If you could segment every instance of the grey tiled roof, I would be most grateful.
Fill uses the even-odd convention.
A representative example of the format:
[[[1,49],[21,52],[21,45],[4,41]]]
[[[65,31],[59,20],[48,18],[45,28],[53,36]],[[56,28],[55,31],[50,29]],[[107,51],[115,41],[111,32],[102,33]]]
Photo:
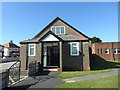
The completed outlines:
[[[64,41],[68,41],[81,40],[85,40],[87,39],[83,39],[77,36],[69,35],[58,35],[58,37],[62,39]],[[33,42],[31,43],[39,42],[39,38],[35,38],[37,39],[31,39],[23,41],[21,42],[25,43],[28,43]]]
[[[34,42],[38,42],[39,40],[39,38],[35,38],[37,39],[31,39],[23,41],[21,42],[27,42],[25,43]]]
[[[77,40],[85,40],[83,39],[82,38],[70,35],[59,35],[61,36],[57,36],[59,37],[63,40],[65,41],[74,40],[72,41]]]

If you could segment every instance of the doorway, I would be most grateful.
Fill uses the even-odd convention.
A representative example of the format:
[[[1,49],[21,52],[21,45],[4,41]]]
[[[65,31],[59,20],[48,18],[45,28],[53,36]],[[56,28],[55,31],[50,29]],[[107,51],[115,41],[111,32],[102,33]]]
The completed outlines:
[[[59,67],[59,44],[57,43],[44,43],[43,46],[43,67]]]

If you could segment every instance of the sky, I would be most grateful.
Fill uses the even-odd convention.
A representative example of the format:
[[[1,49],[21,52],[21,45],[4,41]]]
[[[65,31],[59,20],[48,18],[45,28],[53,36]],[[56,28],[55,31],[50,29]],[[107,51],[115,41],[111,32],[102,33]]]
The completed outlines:
[[[24,40],[31,39],[53,20],[57,17],[59,17],[65,21],[69,24],[77,29],[81,32],[90,37],[94,37],[94,36],[98,37],[104,42],[114,42],[118,41],[118,3],[116,2],[3,2],[2,5],[2,25],[0,29],[1,32],[2,30],[2,40],[0,43],[1,44],[7,43],[11,40],[13,40],[14,43],[18,45],[20,45],[19,42]]]

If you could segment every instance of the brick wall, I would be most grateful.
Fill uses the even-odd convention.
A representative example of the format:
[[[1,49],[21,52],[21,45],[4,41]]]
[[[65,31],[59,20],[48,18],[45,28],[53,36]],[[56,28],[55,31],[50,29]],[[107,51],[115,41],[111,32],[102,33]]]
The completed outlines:
[[[120,60],[120,54],[116,53],[118,54],[113,53],[113,49],[116,48],[120,48],[120,42],[109,42],[105,43],[96,43],[92,44],[92,54],[94,54],[101,58],[105,60]],[[109,53],[107,55],[105,52],[105,48],[107,48]]]

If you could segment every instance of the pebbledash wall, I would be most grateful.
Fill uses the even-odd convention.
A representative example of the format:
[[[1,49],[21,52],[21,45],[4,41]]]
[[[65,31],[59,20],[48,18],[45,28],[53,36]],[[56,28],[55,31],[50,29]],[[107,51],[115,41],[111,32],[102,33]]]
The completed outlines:
[[[112,61],[116,60],[120,60],[120,42],[105,42],[101,43],[96,43],[92,44],[92,53],[94,57],[95,55],[97,59],[111,60]]]

